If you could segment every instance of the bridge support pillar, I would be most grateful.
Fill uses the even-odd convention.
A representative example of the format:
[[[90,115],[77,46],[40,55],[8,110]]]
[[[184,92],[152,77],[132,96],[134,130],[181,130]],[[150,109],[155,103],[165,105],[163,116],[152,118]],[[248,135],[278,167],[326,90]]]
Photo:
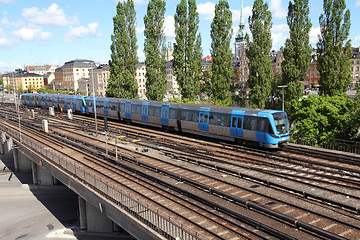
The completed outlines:
[[[111,220],[105,216],[105,214],[101,212],[102,207],[99,203],[98,209],[90,204],[91,203],[86,202],[86,213],[87,227],[87,231],[92,232],[112,233],[113,231],[113,225]]]
[[[7,133],[3,132],[1,134],[1,139],[0,144],[1,142],[0,147],[0,153],[2,154],[6,154],[5,149],[6,138],[6,134]]]
[[[46,170],[38,165],[34,162],[32,162],[32,169],[33,179],[33,183],[36,184],[44,186],[53,186],[55,181],[53,176]]]
[[[79,215],[80,225],[81,230],[85,230],[87,229],[87,225],[86,210],[86,202],[82,197],[78,196],[79,211]]]
[[[29,158],[19,151],[19,148],[15,146],[13,146],[12,150],[13,150],[14,168],[16,172],[30,172],[32,169],[32,162]]]
[[[2,155],[5,154],[5,143],[1,141],[0,146],[0,152]]]
[[[32,170],[33,184],[37,185],[39,184],[38,179],[38,167],[36,163],[34,162],[32,162]]]

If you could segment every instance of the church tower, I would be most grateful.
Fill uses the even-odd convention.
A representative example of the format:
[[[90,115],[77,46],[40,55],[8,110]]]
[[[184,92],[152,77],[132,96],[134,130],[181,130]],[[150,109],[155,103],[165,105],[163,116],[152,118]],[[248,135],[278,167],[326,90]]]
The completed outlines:
[[[241,0],[241,5],[240,20],[239,29],[235,39],[235,57],[236,59],[240,59],[245,50],[246,43],[245,38],[246,33],[245,30],[245,26],[243,16],[243,0]]]

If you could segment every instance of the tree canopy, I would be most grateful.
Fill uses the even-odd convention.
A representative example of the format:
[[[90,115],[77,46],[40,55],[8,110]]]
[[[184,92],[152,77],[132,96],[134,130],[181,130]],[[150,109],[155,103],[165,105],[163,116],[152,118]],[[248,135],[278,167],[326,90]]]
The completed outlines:
[[[131,99],[137,97],[138,89],[137,80],[136,82],[135,76],[138,63],[137,53],[136,22],[136,13],[135,13],[133,0],[128,0],[123,2],[119,2],[117,6],[117,14],[113,17],[114,29],[114,33],[111,37],[112,42],[111,47],[111,60],[109,61],[110,71],[109,83],[105,94],[110,97],[125,98]]]
[[[232,59],[233,55],[231,51],[230,44],[231,39],[232,35],[232,14],[229,8],[229,5],[227,1],[220,0],[218,4],[215,7],[215,15],[211,24],[211,31],[210,33],[212,41],[211,46],[211,54],[213,59],[212,68],[211,85],[212,97],[215,104],[224,105],[231,105],[231,94],[230,90],[231,82],[233,74]]]
[[[250,106],[257,108],[264,108],[266,100],[268,99],[271,89],[271,83],[273,79],[272,64],[269,54],[272,47],[271,33],[270,31],[272,27],[272,17],[271,13],[268,9],[268,4],[263,2],[263,0],[255,0],[253,5],[252,14],[249,18],[249,25],[252,36],[252,42],[248,34],[246,34],[246,39],[248,48],[246,50],[246,55],[249,60],[248,67],[250,72],[248,81],[248,85],[251,89],[249,94]]]
[[[195,0],[188,0],[188,9],[186,4],[187,0],[181,0],[181,2],[177,5],[175,17],[175,32],[176,36],[175,38],[176,42],[174,45],[174,58],[173,62],[174,74],[181,90],[182,97],[189,100],[195,100],[196,95],[200,93],[200,77],[202,68],[201,57],[202,52],[201,47],[201,38],[200,34],[197,34],[199,22],[199,17],[197,11]]]
[[[290,104],[291,100],[299,100],[303,95],[304,88],[301,82],[304,81],[307,75],[309,67],[309,63],[311,56],[312,48],[309,41],[309,35],[312,24],[309,15],[309,9],[308,0],[294,0],[294,4],[290,0],[288,10],[287,23],[289,27],[289,38],[286,40],[284,50],[284,60],[282,63],[282,73],[283,81],[282,85],[286,85],[288,89],[285,89],[285,107],[287,113],[291,115]]]
[[[145,30],[144,31],[145,38],[144,47],[146,71],[146,96],[149,100],[153,100],[162,101],[165,94],[166,88],[166,68],[165,70],[166,61],[165,56],[166,58],[165,36],[164,31],[164,18],[166,2],[162,0],[150,0],[147,9],[147,13],[144,17]]]
[[[345,93],[351,81],[351,68],[350,70],[351,63],[350,59],[352,55],[351,40],[348,40],[349,32],[351,24],[350,19],[350,10],[345,10],[346,7],[345,0],[324,0],[323,5],[323,12],[320,16],[319,20],[321,33],[317,44],[318,52],[318,62],[317,67],[320,74],[320,78],[319,82],[320,86],[320,93],[331,96]]]

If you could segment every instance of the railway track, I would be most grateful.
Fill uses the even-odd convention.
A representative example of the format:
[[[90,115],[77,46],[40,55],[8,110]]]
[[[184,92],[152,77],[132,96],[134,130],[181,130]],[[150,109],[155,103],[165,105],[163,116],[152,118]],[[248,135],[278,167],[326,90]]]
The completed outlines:
[[[232,209],[237,209],[253,219],[268,218],[260,224],[275,230],[271,224],[274,219],[279,228],[284,232],[290,226],[294,229],[299,228],[301,235],[296,231],[288,231],[292,234],[285,234],[284,237],[303,239],[308,234],[313,237],[337,239],[347,238],[356,239],[359,233],[358,209],[351,204],[341,206],[338,202],[329,200],[335,196],[346,199],[352,191],[356,192],[358,184],[355,172],[346,171],[343,178],[335,180],[350,185],[342,197],[341,190],[337,192],[333,189],[345,187],[331,182],[318,181],[314,184],[315,180],[298,177],[297,182],[314,181],[311,185],[326,185],[322,191],[334,194],[326,201],[317,197],[317,203],[313,203],[314,197],[310,194],[295,188],[291,188],[275,181],[264,180],[271,171],[264,171],[264,168],[273,168],[273,179],[280,178],[285,179],[285,175],[289,175],[286,181],[291,183],[292,175],[274,171],[285,163],[293,160],[283,156],[285,153],[264,153],[260,150],[252,151],[244,148],[241,152],[238,147],[222,143],[202,142],[198,139],[192,139],[180,136],[172,136],[167,133],[145,130],[147,129],[115,123],[109,123],[113,139],[121,134],[127,135],[128,140],[141,137],[144,141],[134,143],[137,149],[154,149],[164,155],[164,160],[160,161],[159,157],[148,158],[152,151],[137,155],[142,151],[132,150],[125,156],[120,156],[123,160],[139,168],[140,172],[148,171],[168,177],[165,182],[172,178],[176,180],[175,186],[166,185],[166,187],[189,198],[188,202],[196,200],[202,203],[208,198],[213,199],[213,203],[203,207],[210,207],[222,213]],[[68,124],[66,128],[71,130],[70,132],[60,126],[60,120],[54,120],[52,128],[57,128],[56,132],[59,137],[68,140],[72,138],[72,142],[89,142],[89,137],[88,133],[82,135],[87,140],[80,140],[81,136],[75,130],[79,130],[74,122]],[[114,142],[109,141],[110,150],[106,156],[104,142],[94,138],[90,141],[97,141],[96,151],[104,158],[115,158]],[[79,128],[87,132],[94,128],[91,121],[79,116],[79,120],[87,123]],[[289,192],[294,192],[308,198],[300,199],[293,196],[289,197]],[[241,220],[244,216],[231,216],[242,225]],[[291,171],[298,166],[290,167],[287,165],[282,168]],[[277,236],[264,230],[266,234],[261,236]],[[295,206],[303,201],[307,207]],[[270,187],[275,187],[276,191],[265,191]],[[359,198],[351,199],[359,204]],[[122,148],[123,154],[130,149]],[[332,170],[334,175],[338,174],[338,170]],[[252,176],[262,174],[265,178]],[[322,174],[318,173],[317,178],[323,178]],[[342,207],[334,211],[333,206]],[[278,166],[268,161],[278,162]],[[70,137],[75,133],[78,137]],[[162,180],[160,175],[156,181]],[[282,196],[290,200],[282,200]],[[254,185],[254,183],[261,183],[261,185]],[[277,198],[270,195],[279,195]],[[151,142],[144,144],[145,140]],[[294,157],[299,161],[299,156]],[[304,175],[304,170],[299,170]],[[286,188],[288,193],[284,194]],[[320,169],[325,167],[321,165]]]

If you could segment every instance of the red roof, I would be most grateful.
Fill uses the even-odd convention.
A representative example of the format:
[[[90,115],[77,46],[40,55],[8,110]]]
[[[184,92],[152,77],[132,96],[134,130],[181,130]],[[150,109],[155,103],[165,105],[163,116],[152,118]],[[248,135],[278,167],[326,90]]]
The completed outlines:
[[[212,61],[212,56],[209,55],[201,59],[203,61]]]

